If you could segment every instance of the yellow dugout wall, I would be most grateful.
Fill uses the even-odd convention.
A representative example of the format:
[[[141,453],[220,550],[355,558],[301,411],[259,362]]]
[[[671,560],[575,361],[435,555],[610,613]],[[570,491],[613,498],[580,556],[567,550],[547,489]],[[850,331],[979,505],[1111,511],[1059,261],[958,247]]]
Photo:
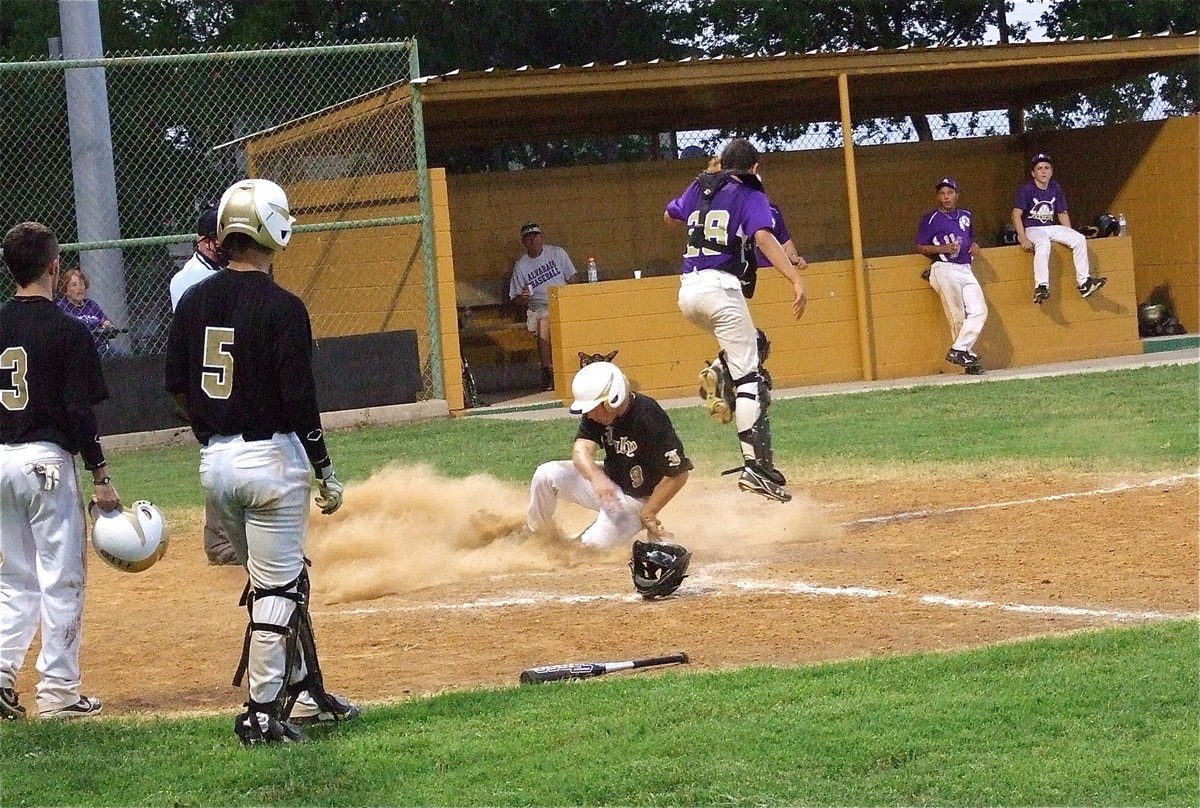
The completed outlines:
[[[1074,293],[1069,255],[1056,246],[1051,268],[1055,294],[1049,307],[1037,308],[1029,301],[1032,285],[1031,257],[1016,247],[988,248],[976,267],[992,312],[978,349],[992,368],[1141,352],[1136,325],[1136,305],[1159,283],[1169,284],[1180,318],[1190,333],[1196,332],[1200,138],[1196,116],[1147,123],[1011,137],[867,147],[856,150],[868,283],[868,318],[874,368],[869,375],[861,365],[850,252],[848,204],[840,151],[769,153],[762,164],[767,187],[784,212],[798,248],[808,259],[809,310],[798,324],[789,320],[785,283],[772,271],[765,272],[752,307],[757,323],[773,334],[772,370],[778,383],[792,385],[939,372],[949,336],[937,297],[918,276],[926,260],[910,252],[918,217],[934,205],[934,182],[947,173],[960,179],[962,206],[974,211],[978,241],[986,247],[997,245],[1031,153],[1051,151],[1077,225],[1089,224],[1100,212],[1126,213],[1132,237],[1090,241],[1095,273],[1111,278],[1102,293],[1085,302]],[[448,177],[449,209],[454,236],[456,279],[496,287],[519,253],[518,229],[526,219],[540,222],[548,242],[565,247],[580,270],[590,254],[598,260],[605,283],[563,288],[551,307],[557,391],[565,396],[578,354],[621,349],[619,359],[646,391],[659,395],[692,394],[699,362],[711,357],[716,343],[684,322],[674,303],[682,229],[662,223],[662,209],[705,164],[695,160]],[[1097,157],[1114,153],[1134,155],[1124,162]],[[641,281],[630,280],[636,267],[645,270]]]

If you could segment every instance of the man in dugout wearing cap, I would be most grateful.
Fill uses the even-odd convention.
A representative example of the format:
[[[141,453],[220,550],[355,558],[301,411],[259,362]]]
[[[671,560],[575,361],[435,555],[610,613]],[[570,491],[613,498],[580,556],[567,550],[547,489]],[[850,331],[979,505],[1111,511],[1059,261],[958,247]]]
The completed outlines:
[[[553,390],[553,373],[549,326],[548,292],[550,288],[571,282],[577,273],[571,259],[563,248],[545,243],[542,230],[536,222],[527,222],[520,228],[520,238],[525,251],[515,263],[509,286],[509,297],[526,308],[528,329],[536,337],[541,371],[541,385],[543,390]]]

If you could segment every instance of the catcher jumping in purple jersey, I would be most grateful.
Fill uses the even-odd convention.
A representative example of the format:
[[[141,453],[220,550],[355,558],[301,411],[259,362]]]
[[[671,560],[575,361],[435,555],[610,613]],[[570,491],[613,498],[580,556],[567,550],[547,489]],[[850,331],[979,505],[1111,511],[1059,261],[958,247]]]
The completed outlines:
[[[977,375],[983,373],[979,357],[972,351],[986,320],[988,311],[981,287],[972,270],[972,260],[981,251],[974,239],[972,212],[958,207],[958,186],[955,178],[945,177],[935,184],[938,207],[926,213],[919,222],[916,240],[916,251],[920,254],[932,258],[933,262],[923,275],[939,295],[951,332],[952,344],[946,356],[947,361],[964,367],[968,374]]]
[[[753,294],[756,261],[747,258],[746,247],[751,242],[760,249],[767,262],[788,279],[794,291],[793,313],[799,319],[808,303],[803,281],[772,231],[775,221],[758,173],[759,155],[754,146],[744,139],[735,139],[721,152],[721,171],[701,173],[681,195],[668,204],[663,219],[687,223],[688,240],[682,263],[678,307],[691,322],[716,337],[721,349],[717,360],[700,372],[701,394],[711,415],[723,423],[735,420],[743,458],[739,488],[783,503],[791,499],[784,476],[774,468],[769,422],[764,415],[769,399],[768,379],[762,364],[768,345],[754,324],[745,298]]]
[[[1082,297],[1087,298],[1106,283],[1106,277],[1091,276],[1085,236],[1072,229],[1065,194],[1060,184],[1053,179],[1053,165],[1050,156],[1039,152],[1030,162],[1030,178],[1017,191],[1011,217],[1020,245],[1025,251],[1034,253],[1033,267],[1035,287],[1033,302],[1040,305],[1049,299],[1049,259],[1052,241],[1063,244],[1072,250],[1078,291]]]

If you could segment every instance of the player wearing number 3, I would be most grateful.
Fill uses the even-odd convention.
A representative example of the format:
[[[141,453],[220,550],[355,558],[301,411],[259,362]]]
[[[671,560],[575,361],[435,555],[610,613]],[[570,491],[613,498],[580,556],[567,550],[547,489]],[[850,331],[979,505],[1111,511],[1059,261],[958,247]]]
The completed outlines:
[[[293,223],[285,191],[268,180],[239,181],[225,192],[219,204],[217,237],[229,255],[228,268],[193,288],[180,302],[169,331],[166,358],[166,388],[184,406],[201,449],[200,480],[250,578],[245,599],[251,617],[235,682],[249,674],[249,708],[235,721],[235,732],[245,745],[301,740],[303,736],[295,724],[350,719],[360,714],[357,705],[324,690],[308,608],[309,583],[304,552],[309,508],[310,466],[316,471],[320,512],[331,515],[341,505],[343,489],[326,450],[311,365],[312,336],[309,316],[301,299],[276,284],[268,272],[276,253],[289,245]]]
[[[958,207],[958,187],[955,178],[946,177],[936,183],[935,190],[938,207],[925,214],[919,222],[916,240],[916,252],[934,259],[925,276],[940,298],[951,332],[952,344],[946,356],[947,361],[964,367],[968,374],[977,375],[983,372],[979,359],[973,348],[982,331],[988,312],[981,287],[972,270],[972,259],[980,253],[979,245],[974,241],[972,212]]]
[[[60,273],[58,241],[51,229],[33,221],[14,226],[3,239],[3,257],[16,288],[16,295],[0,309],[0,621],[0,718],[16,721],[27,716],[16,689],[17,677],[40,623],[41,648],[36,665],[41,677],[35,694],[40,718],[77,718],[101,712],[101,700],[81,694],[79,655],[86,578],[86,541],[80,482],[73,455],[80,454],[94,486],[91,499],[105,511],[119,507],[119,497],[109,476],[92,407],[108,396],[97,350],[88,328],[56,307],[52,298]]]

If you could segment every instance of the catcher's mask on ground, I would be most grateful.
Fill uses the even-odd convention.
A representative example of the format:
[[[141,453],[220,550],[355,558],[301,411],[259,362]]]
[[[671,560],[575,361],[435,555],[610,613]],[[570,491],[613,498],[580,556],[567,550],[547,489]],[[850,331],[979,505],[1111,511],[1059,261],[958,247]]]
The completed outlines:
[[[289,202],[285,191],[276,183],[263,179],[246,179],[238,182],[225,191],[219,203],[217,238],[222,244],[230,233],[244,233],[264,248],[274,251],[286,248],[290,240],[295,219],[290,215]]]
[[[670,595],[678,589],[686,575],[692,554],[681,545],[659,542],[643,542],[635,539],[633,546],[633,556],[630,566],[635,588],[644,598],[649,599]]]
[[[129,572],[145,571],[165,554],[168,542],[167,527],[161,511],[149,501],[136,501],[129,509],[119,508],[112,511],[103,511],[93,502],[88,508],[93,519],[92,542],[98,555],[107,563],[119,570]]]

